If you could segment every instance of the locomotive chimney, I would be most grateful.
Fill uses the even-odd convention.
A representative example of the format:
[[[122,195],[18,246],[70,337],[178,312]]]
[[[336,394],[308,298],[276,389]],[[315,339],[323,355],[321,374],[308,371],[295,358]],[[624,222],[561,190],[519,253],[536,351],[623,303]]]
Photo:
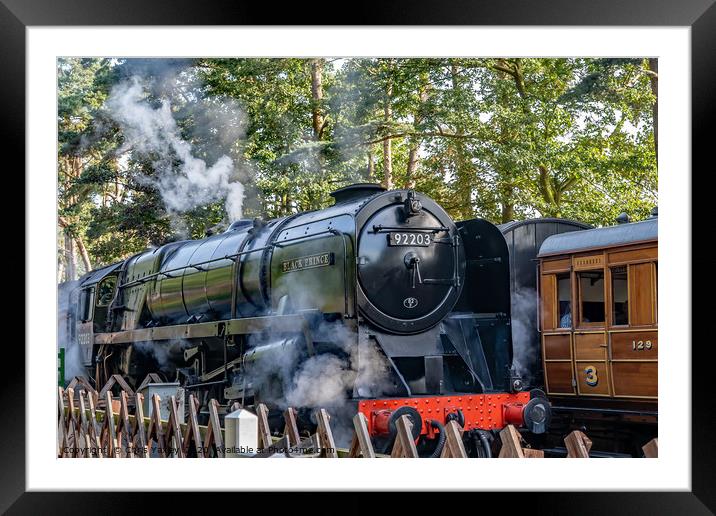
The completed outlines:
[[[625,212],[623,212],[619,214],[619,216],[615,219],[618,225],[619,224],[625,224],[630,222],[630,220],[629,215]]]

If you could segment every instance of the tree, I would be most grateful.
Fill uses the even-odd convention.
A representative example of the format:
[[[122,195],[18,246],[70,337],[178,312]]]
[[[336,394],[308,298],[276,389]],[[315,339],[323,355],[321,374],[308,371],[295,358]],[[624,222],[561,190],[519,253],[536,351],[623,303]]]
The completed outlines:
[[[98,59],[78,59],[76,60],[59,60],[58,68],[58,222],[63,238],[63,252],[58,265],[64,272],[64,280],[72,280],[77,278],[76,256],[78,252],[82,263],[81,272],[89,271],[92,267],[92,260],[85,244],[84,228],[92,198],[96,195],[108,195],[106,189],[87,187],[82,178],[83,172],[99,165],[101,148],[90,148],[86,142],[86,136],[92,129],[92,124],[97,111],[105,100],[111,73],[110,66],[106,61]]]
[[[381,182],[384,186],[418,189],[436,199],[457,220],[480,216],[496,223],[533,216],[570,217],[594,224],[609,224],[621,210],[637,218],[646,216],[657,199],[656,141],[658,64],[654,59],[399,58],[299,59],[246,59],[62,59],[58,61],[58,153],[60,277],[68,280],[87,270],[177,238],[196,238],[225,227],[230,221],[224,201],[209,194],[204,201],[169,205],[162,181],[166,174],[182,174],[182,158],[172,149],[147,149],[118,117],[108,102],[132,80],[142,85],[140,105],[162,111],[177,138],[208,168],[224,156],[233,163],[231,181],[240,181],[244,190],[243,216],[273,218],[331,205],[330,191],[357,181]]]

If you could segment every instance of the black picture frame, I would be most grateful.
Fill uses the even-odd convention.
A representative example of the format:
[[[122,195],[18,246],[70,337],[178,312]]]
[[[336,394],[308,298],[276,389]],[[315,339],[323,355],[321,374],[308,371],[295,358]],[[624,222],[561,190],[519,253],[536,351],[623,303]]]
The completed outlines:
[[[710,155],[715,140],[716,90],[713,79],[716,75],[716,6],[713,0],[595,0],[503,0],[499,2],[460,0],[440,3],[421,0],[371,3],[358,1],[349,5],[322,2],[273,4],[238,0],[194,2],[189,0],[101,2],[96,0],[0,0],[0,144],[4,156],[17,158],[12,168],[6,160],[4,170],[24,170],[24,149],[26,107],[25,90],[26,27],[30,26],[141,25],[272,25],[294,24],[326,25],[507,25],[511,26],[568,25],[611,26],[691,26],[692,185],[715,169]],[[509,506],[528,513],[573,514],[708,514],[716,510],[716,497],[713,480],[716,443],[714,404],[711,395],[711,363],[709,353],[713,339],[699,339],[699,334],[684,323],[684,351],[692,340],[692,369],[692,488],[691,492],[601,493],[554,493],[492,494],[493,502],[502,503],[509,497]],[[125,513],[140,507],[148,508],[153,499],[140,499],[140,494],[112,493],[25,493],[25,465],[26,441],[24,425],[5,424],[11,418],[15,423],[25,421],[25,354],[16,327],[3,341],[3,384],[0,388],[0,409],[5,416],[0,426],[2,453],[0,460],[0,512],[19,513]],[[696,188],[702,198],[693,197],[693,244],[700,244],[699,235],[713,235],[705,225],[710,217],[698,211],[708,204],[708,188]],[[164,513],[175,504],[187,511],[192,501],[209,508],[207,494],[172,493],[159,508]],[[706,305],[692,297],[692,321],[700,321],[707,313]],[[314,503],[304,494],[292,494],[291,504],[309,506]],[[357,493],[343,499],[346,507],[370,507],[357,500]],[[695,275],[706,261],[699,260],[692,246],[692,266]],[[35,324],[38,312],[25,313],[25,324]],[[480,497],[480,506],[497,508]],[[689,181],[689,171],[667,171],[681,174]],[[16,310],[7,310],[5,315],[15,317]],[[18,304],[17,295],[7,298]],[[524,479],[515,485],[524,486]]]

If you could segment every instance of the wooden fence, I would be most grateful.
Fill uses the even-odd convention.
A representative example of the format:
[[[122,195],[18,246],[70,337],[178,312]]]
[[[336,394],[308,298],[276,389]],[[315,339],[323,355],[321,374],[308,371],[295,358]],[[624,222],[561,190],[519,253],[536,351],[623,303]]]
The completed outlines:
[[[187,423],[179,421],[180,406],[175,396],[169,397],[169,420],[161,420],[160,397],[156,393],[151,400],[151,417],[144,416],[143,394],[134,391],[120,378],[113,378],[98,392],[82,378],[74,378],[66,389],[58,388],[58,424],[57,457],[116,458],[184,457],[223,458],[226,454],[224,430],[220,427],[219,404],[214,398],[208,402],[209,420],[206,426],[198,424],[199,401],[193,395],[189,395]],[[258,422],[258,448],[252,456],[257,458],[274,456],[278,454],[288,457],[365,458],[388,457],[395,458],[419,458],[412,434],[412,422],[406,414],[396,421],[397,434],[390,454],[377,454],[371,442],[366,417],[360,412],[353,417],[353,438],[349,449],[338,449],[335,443],[328,413],[325,409],[316,410],[317,431],[311,435],[300,435],[298,428],[295,409],[289,407],[283,414],[285,428],[281,437],[272,436],[269,427],[267,406],[259,404],[256,411]],[[516,427],[509,425],[498,434],[502,443],[499,458],[544,458],[544,451],[525,447]],[[453,419],[445,425],[446,440],[440,458],[466,458],[467,454],[462,439],[463,428]],[[588,458],[592,443],[583,432],[575,430],[564,439],[568,458]],[[657,438],[643,446],[644,457],[658,457]],[[111,390],[115,383],[121,388],[116,400]],[[235,403],[231,411],[240,408]]]
[[[212,399],[209,403],[209,424],[204,426],[198,424],[199,403],[193,395],[189,396],[189,410],[186,424],[178,421],[179,404],[174,396],[169,397],[169,420],[161,420],[160,397],[155,394],[151,398],[152,410],[151,418],[143,414],[143,395],[138,392],[130,395],[123,389],[116,400],[110,389],[101,389],[102,396],[88,385],[83,385],[76,392],[74,387],[58,388],[59,404],[57,457],[113,458],[185,457],[220,458],[225,456],[224,431],[220,425],[218,403]],[[330,423],[330,416],[325,409],[316,410],[317,431],[311,435],[301,436],[298,430],[295,409],[289,407],[283,414],[285,423],[283,437],[272,437],[269,427],[267,406],[259,404],[257,408],[259,447],[253,457],[269,457],[278,453],[288,457],[325,457],[329,458],[350,457],[356,458],[397,457],[417,458],[418,454],[412,435],[412,421],[405,415],[397,421],[397,436],[390,455],[382,455],[375,452],[370,437],[365,416],[359,412],[353,419],[354,433],[350,449],[337,449]],[[462,429],[454,420],[446,425],[447,435],[442,457],[467,457],[461,438]],[[130,413],[130,407],[134,407],[134,414]]]

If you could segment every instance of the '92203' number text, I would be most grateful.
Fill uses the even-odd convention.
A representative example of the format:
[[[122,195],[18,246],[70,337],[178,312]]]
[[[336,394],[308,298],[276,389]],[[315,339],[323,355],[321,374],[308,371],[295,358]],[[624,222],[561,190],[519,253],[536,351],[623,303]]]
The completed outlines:
[[[389,245],[394,246],[422,246],[426,247],[430,245],[432,241],[432,235],[428,233],[408,232],[403,233],[393,232],[389,234]]]

